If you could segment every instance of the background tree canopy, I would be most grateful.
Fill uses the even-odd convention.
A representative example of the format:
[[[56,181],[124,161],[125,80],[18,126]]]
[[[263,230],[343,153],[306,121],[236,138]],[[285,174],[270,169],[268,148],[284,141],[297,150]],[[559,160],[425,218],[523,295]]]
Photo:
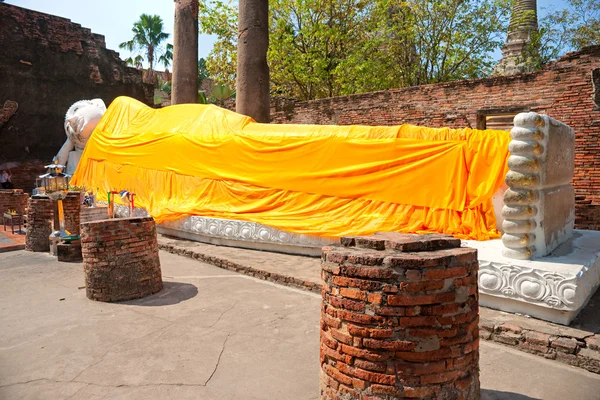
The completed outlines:
[[[481,77],[489,75],[494,65],[493,52],[500,48],[504,42],[514,0],[269,0],[270,23],[270,42],[268,56],[273,94],[306,100],[415,85]],[[539,65],[569,50],[600,42],[600,2],[596,0],[571,0],[568,10],[555,10],[540,21],[540,32],[532,39],[540,48],[535,60]],[[235,86],[237,33],[237,4],[218,0],[200,0],[200,32],[217,35],[217,41],[206,60],[206,66],[212,80],[232,88]]]

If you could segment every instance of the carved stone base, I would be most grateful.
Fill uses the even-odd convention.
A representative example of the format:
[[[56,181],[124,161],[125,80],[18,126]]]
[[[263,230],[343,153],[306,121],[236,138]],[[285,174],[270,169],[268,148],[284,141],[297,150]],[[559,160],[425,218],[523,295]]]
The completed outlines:
[[[218,245],[277,252],[290,254],[320,257],[322,247],[328,245],[339,242],[339,239],[331,239],[292,233],[261,224],[252,222],[221,219],[197,216],[192,216],[172,221],[168,221],[156,226],[158,233],[189,240]],[[129,217],[129,211],[125,206],[116,204],[114,208],[115,215],[119,217]],[[144,209],[136,208],[133,216],[144,217],[149,215]]]
[[[568,325],[577,315],[600,285],[600,231],[591,231],[575,230],[572,238],[562,244],[547,256],[531,260],[516,260],[502,256],[503,245],[500,239],[484,242],[464,241],[464,246],[478,248],[480,305],[508,312],[518,313],[561,324]]]
[[[298,234],[288,232],[264,225],[252,222],[230,220],[193,216],[163,223],[157,226],[158,233],[211,244],[270,251],[292,254],[314,256],[320,256],[322,247],[337,242],[338,240]]]

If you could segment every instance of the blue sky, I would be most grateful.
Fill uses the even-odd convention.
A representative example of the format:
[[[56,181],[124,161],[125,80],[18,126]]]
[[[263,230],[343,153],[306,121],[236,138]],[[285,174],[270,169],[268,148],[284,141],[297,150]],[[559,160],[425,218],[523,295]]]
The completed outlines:
[[[90,29],[94,32],[105,36],[108,48],[118,51],[123,59],[130,55],[125,51],[118,48],[119,43],[129,40],[132,36],[131,29],[133,23],[139,19],[139,15],[143,13],[160,15],[164,22],[164,31],[173,34],[174,0],[98,0],[94,1],[86,0],[6,0],[7,3],[71,19],[72,21]],[[199,57],[206,57],[212,48],[214,41],[213,37],[206,35],[201,35],[199,39]],[[538,7],[540,14],[544,16],[544,8],[553,7],[562,8],[566,5],[566,0],[538,0]],[[172,36],[168,41],[172,43]]]

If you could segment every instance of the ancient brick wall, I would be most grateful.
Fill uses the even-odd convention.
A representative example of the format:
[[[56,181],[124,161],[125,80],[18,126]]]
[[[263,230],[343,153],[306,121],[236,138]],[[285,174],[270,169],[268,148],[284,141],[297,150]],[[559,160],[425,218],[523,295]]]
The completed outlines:
[[[25,214],[27,206],[27,201],[30,196],[19,189],[0,189],[0,215],[8,210],[16,210],[20,214]]]
[[[0,95],[0,164],[10,160],[25,163],[24,167],[12,169],[14,187],[30,190],[35,182],[35,176],[44,173],[40,166],[51,161],[66,139],[63,123],[65,113],[74,102],[84,99],[101,98],[108,106],[115,97],[122,95],[130,96],[152,105],[153,89],[151,85],[142,83],[142,72],[126,66],[115,51],[106,49],[104,37],[67,19],[34,11],[0,2]],[[26,164],[37,161],[31,169]]]
[[[154,221],[151,217],[141,218],[128,218],[108,219],[81,224],[81,239],[87,297],[93,300],[110,302],[141,298],[160,291],[163,285],[158,250],[157,235]]]
[[[322,258],[323,295],[321,315],[321,400],[353,399],[454,398],[479,399],[479,347],[477,281],[478,262],[476,250],[460,247],[460,240],[440,235],[425,235],[377,234],[371,237],[341,238],[342,247],[324,247]]]
[[[600,46],[593,46],[570,54],[545,66],[542,71],[511,76],[427,85],[304,102],[285,99],[273,99],[272,104],[271,122],[280,123],[313,124],[334,124],[397,125],[405,123],[436,127],[481,127],[487,116],[525,111],[544,113],[574,128],[576,135],[576,166],[573,184],[576,194],[576,228],[600,229],[600,203]]]

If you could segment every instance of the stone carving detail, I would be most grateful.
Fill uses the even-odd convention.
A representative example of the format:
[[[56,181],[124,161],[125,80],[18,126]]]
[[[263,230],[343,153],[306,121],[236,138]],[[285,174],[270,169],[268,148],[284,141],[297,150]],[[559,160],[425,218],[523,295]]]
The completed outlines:
[[[228,220],[196,216],[192,216],[174,221],[168,221],[160,225],[165,227],[217,238],[246,241],[247,242],[257,242],[308,247],[321,247],[335,242],[335,240],[318,237],[292,233],[257,223],[244,221]]]
[[[567,126],[545,115],[530,112],[518,114],[515,118],[509,145],[510,156],[508,160],[509,171],[506,176],[506,183],[509,188],[504,193],[504,206],[502,210],[503,221],[502,225],[504,250],[503,256],[516,259],[528,259],[545,256],[560,244],[572,236],[574,220],[574,189],[570,184],[574,171],[574,130]]]
[[[512,140],[509,145],[510,155],[508,162],[510,170],[507,174],[506,182],[509,187],[504,194],[504,207],[501,213],[505,220],[502,225],[503,232],[502,241],[506,248],[505,255],[516,259],[530,259],[536,251],[535,247],[538,209],[537,204],[540,197],[538,189],[541,183],[541,176],[540,171],[546,142],[544,133],[541,129],[545,123],[544,119],[536,113],[524,113],[516,116],[514,121],[515,125],[511,132]]]
[[[597,282],[600,277],[600,259],[585,270],[586,274],[568,276],[554,272],[490,261],[480,260],[479,265],[479,293],[510,298],[559,310],[578,310],[583,304],[588,296],[594,288],[589,282]]]
[[[160,224],[163,227],[197,234],[211,237],[250,242],[256,242],[307,247],[320,247],[338,242],[334,239],[330,239],[313,236],[292,233],[281,230],[254,222],[230,220],[196,216],[192,216],[172,221],[167,221]],[[114,208],[116,217],[129,217],[129,210],[126,206],[115,204]],[[139,217],[146,217],[148,214],[145,209],[135,208],[134,212],[134,216]]]
[[[124,205],[118,204],[114,204],[114,212],[115,216],[120,218],[133,217],[148,217],[150,216],[146,210],[142,208],[134,208],[134,214],[130,216],[130,207]],[[107,205],[107,203],[103,202],[97,202],[100,204]]]

